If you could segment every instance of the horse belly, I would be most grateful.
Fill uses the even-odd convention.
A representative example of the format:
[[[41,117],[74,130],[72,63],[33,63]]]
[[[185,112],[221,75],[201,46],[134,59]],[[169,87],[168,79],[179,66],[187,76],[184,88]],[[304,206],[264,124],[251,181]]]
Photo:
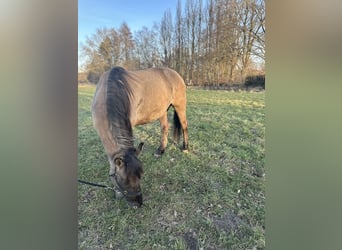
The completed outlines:
[[[135,97],[132,104],[131,117],[131,122],[132,126],[145,124],[160,119],[166,112],[172,102],[173,98],[173,94],[172,87],[169,82],[161,72],[160,74],[160,70],[154,69],[149,70],[136,72],[134,76],[137,80],[138,78],[140,83],[135,85]]]
[[[159,119],[164,115],[168,108],[170,104],[170,102],[166,102],[162,103],[146,103],[143,105],[139,106],[135,113],[135,116],[133,120],[134,120],[132,124],[133,126],[137,125],[141,125],[152,122]]]

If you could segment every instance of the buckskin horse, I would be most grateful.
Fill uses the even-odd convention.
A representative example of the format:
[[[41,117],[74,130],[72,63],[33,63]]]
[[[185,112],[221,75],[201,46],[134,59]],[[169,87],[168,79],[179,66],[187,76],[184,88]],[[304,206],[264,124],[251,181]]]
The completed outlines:
[[[188,130],[186,116],[186,86],[180,75],[175,71],[168,68],[152,68],[144,70],[132,71],[128,71],[120,67],[115,67],[108,71],[102,74],[97,85],[92,104],[92,115],[94,126],[102,142],[110,164],[110,168],[109,172],[113,185],[124,195],[130,206],[137,207],[143,205],[143,199],[140,185],[140,181],[143,173],[143,163],[137,158],[142,149],[144,143],[140,143],[138,147],[134,146],[133,132],[132,127],[159,120],[161,127],[161,137],[160,144],[155,154],[159,156],[163,154],[167,144],[168,138],[168,127],[167,111],[171,105],[174,109],[174,115],[173,138],[177,143],[182,129],[183,135],[183,144],[182,151],[188,152]]]

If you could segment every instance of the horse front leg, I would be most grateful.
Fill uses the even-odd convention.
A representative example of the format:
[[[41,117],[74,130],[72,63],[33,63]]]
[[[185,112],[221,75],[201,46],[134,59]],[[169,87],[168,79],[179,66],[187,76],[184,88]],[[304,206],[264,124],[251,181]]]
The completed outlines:
[[[169,127],[168,123],[167,112],[165,112],[165,113],[159,120],[161,128],[161,136],[160,145],[156,151],[155,154],[155,156],[160,156],[164,153],[168,140],[168,131]]]

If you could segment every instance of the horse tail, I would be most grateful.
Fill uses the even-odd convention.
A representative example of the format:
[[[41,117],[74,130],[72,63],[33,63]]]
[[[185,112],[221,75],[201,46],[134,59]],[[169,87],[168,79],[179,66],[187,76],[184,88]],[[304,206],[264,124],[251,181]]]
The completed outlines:
[[[179,143],[180,136],[181,132],[181,124],[179,118],[179,117],[176,111],[174,109],[173,124],[173,140],[178,143]]]

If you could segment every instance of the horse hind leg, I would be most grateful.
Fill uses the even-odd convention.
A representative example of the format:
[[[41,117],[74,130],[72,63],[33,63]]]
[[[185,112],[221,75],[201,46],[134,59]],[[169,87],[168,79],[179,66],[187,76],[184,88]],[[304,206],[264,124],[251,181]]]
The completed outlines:
[[[167,110],[165,113],[159,120],[161,128],[161,136],[160,145],[156,151],[155,154],[155,156],[160,156],[164,153],[166,146],[168,142],[168,131],[169,127],[168,123]]]
[[[179,130],[178,126],[181,126],[183,133],[183,146],[182,151],[186,153],[188,152],[188,129],[186,117],[186,112],[184,108],[180,108],[176,106],[175,105],[174,124],[174,138],[176,141],[179,140],[179,133],[177,133],[178,128]]]

